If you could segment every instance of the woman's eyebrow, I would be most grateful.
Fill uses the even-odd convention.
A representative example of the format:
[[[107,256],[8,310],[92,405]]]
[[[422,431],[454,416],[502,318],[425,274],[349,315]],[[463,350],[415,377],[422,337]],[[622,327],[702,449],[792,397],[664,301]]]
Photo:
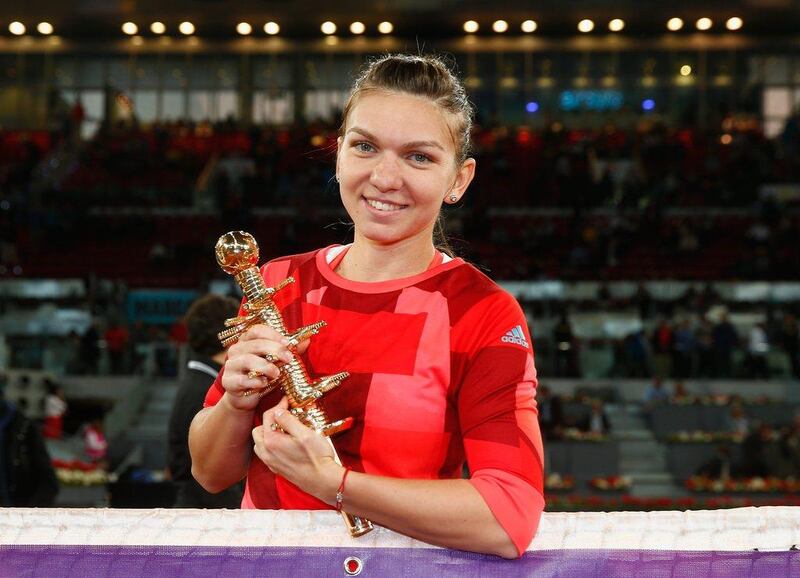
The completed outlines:
[[[444,147],[436,141],[428,140],[422,140],[420,141],[414,141],[404,144],[403,148],[409,149],[427,147],[436,148],[445,151]],[[367,130],[359,127],[352,127],[347,130],[346,134],[353,132],[357,133],[370,140],[374,141],[378,141],[378,138]]]

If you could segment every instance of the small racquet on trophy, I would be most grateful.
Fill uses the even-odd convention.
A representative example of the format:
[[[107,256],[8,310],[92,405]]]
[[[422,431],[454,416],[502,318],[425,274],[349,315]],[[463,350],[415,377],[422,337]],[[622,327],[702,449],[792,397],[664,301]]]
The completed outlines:
[[[246,297],[244,316],[228,319],[225,323],[227,329],[218,334],[225,349],[235,343],[248,328],[257,324],[267,324],[289,340],[291,349],[299,343],[316,334],[327,324],[323,320],[290,332],[286,327],[281,314],[273,300],[272,296],[295,280],[290,276],[275,287],[267,287],[258,268],[259,250],[255,240],[248,232],[234,231],[221,236],[215,247],[217,262],[226,273],[233,275]],[[300,356],[292,350],[292,361],[279,365],[280,377],[269,384],[259,395],[272,391],[276,387],[280,387],[288,398],[290,410],[301,422],[327,438],[351,427],[353,423],[352,417],[329,422],[324,410],[317,402],[325,393],[333,389],[349,376],[346,371],[314,380],[310,377]],[[350,535],[358,537],[374,529],[372,523],[367,519],[341,511]],[[328,439],[333,449],[335,462],[342,465],[332,442]],[[252,372],[247,376],[252,378],[263,376],[258,372]]]

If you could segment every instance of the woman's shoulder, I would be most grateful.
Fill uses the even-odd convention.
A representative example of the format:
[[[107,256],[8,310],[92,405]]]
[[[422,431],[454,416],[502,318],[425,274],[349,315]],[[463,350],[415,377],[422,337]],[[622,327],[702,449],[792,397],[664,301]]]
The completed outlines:
[[[263,278],[269,282],[276,281],[280,281],[302,269],[309,266],[313,267],[318,253],[326,251],[331,247],[325,247],[306,252],[276,257],[269,260],[261,266],[261,271]]]
[[[462,300],[468,302],[476,303],[487,299],[499,303],[516,304],[516,299],[506,290],[486,274],[470,263],[463,261],[459,266],[452,269],[443,281],[450,299]]]

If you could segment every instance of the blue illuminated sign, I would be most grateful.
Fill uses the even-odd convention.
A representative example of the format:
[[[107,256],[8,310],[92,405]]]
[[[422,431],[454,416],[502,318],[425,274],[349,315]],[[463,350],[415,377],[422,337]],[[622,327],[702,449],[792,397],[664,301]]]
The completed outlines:
[[[623,96],[620,91],[612,90],[573,90],[560,92],[560,108],[565,111],[583,110],[600,111],[619,110],[623,104]]]

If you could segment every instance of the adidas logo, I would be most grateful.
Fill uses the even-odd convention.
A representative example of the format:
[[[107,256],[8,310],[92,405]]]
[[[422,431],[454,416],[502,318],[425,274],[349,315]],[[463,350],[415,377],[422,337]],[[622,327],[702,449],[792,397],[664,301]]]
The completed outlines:
[[[523,331],[520,325],[517,325],[506,333],[501,339],[502,342],[507,343],[511,343],[523,346],[528,349],[529,345],[525,338]]]

